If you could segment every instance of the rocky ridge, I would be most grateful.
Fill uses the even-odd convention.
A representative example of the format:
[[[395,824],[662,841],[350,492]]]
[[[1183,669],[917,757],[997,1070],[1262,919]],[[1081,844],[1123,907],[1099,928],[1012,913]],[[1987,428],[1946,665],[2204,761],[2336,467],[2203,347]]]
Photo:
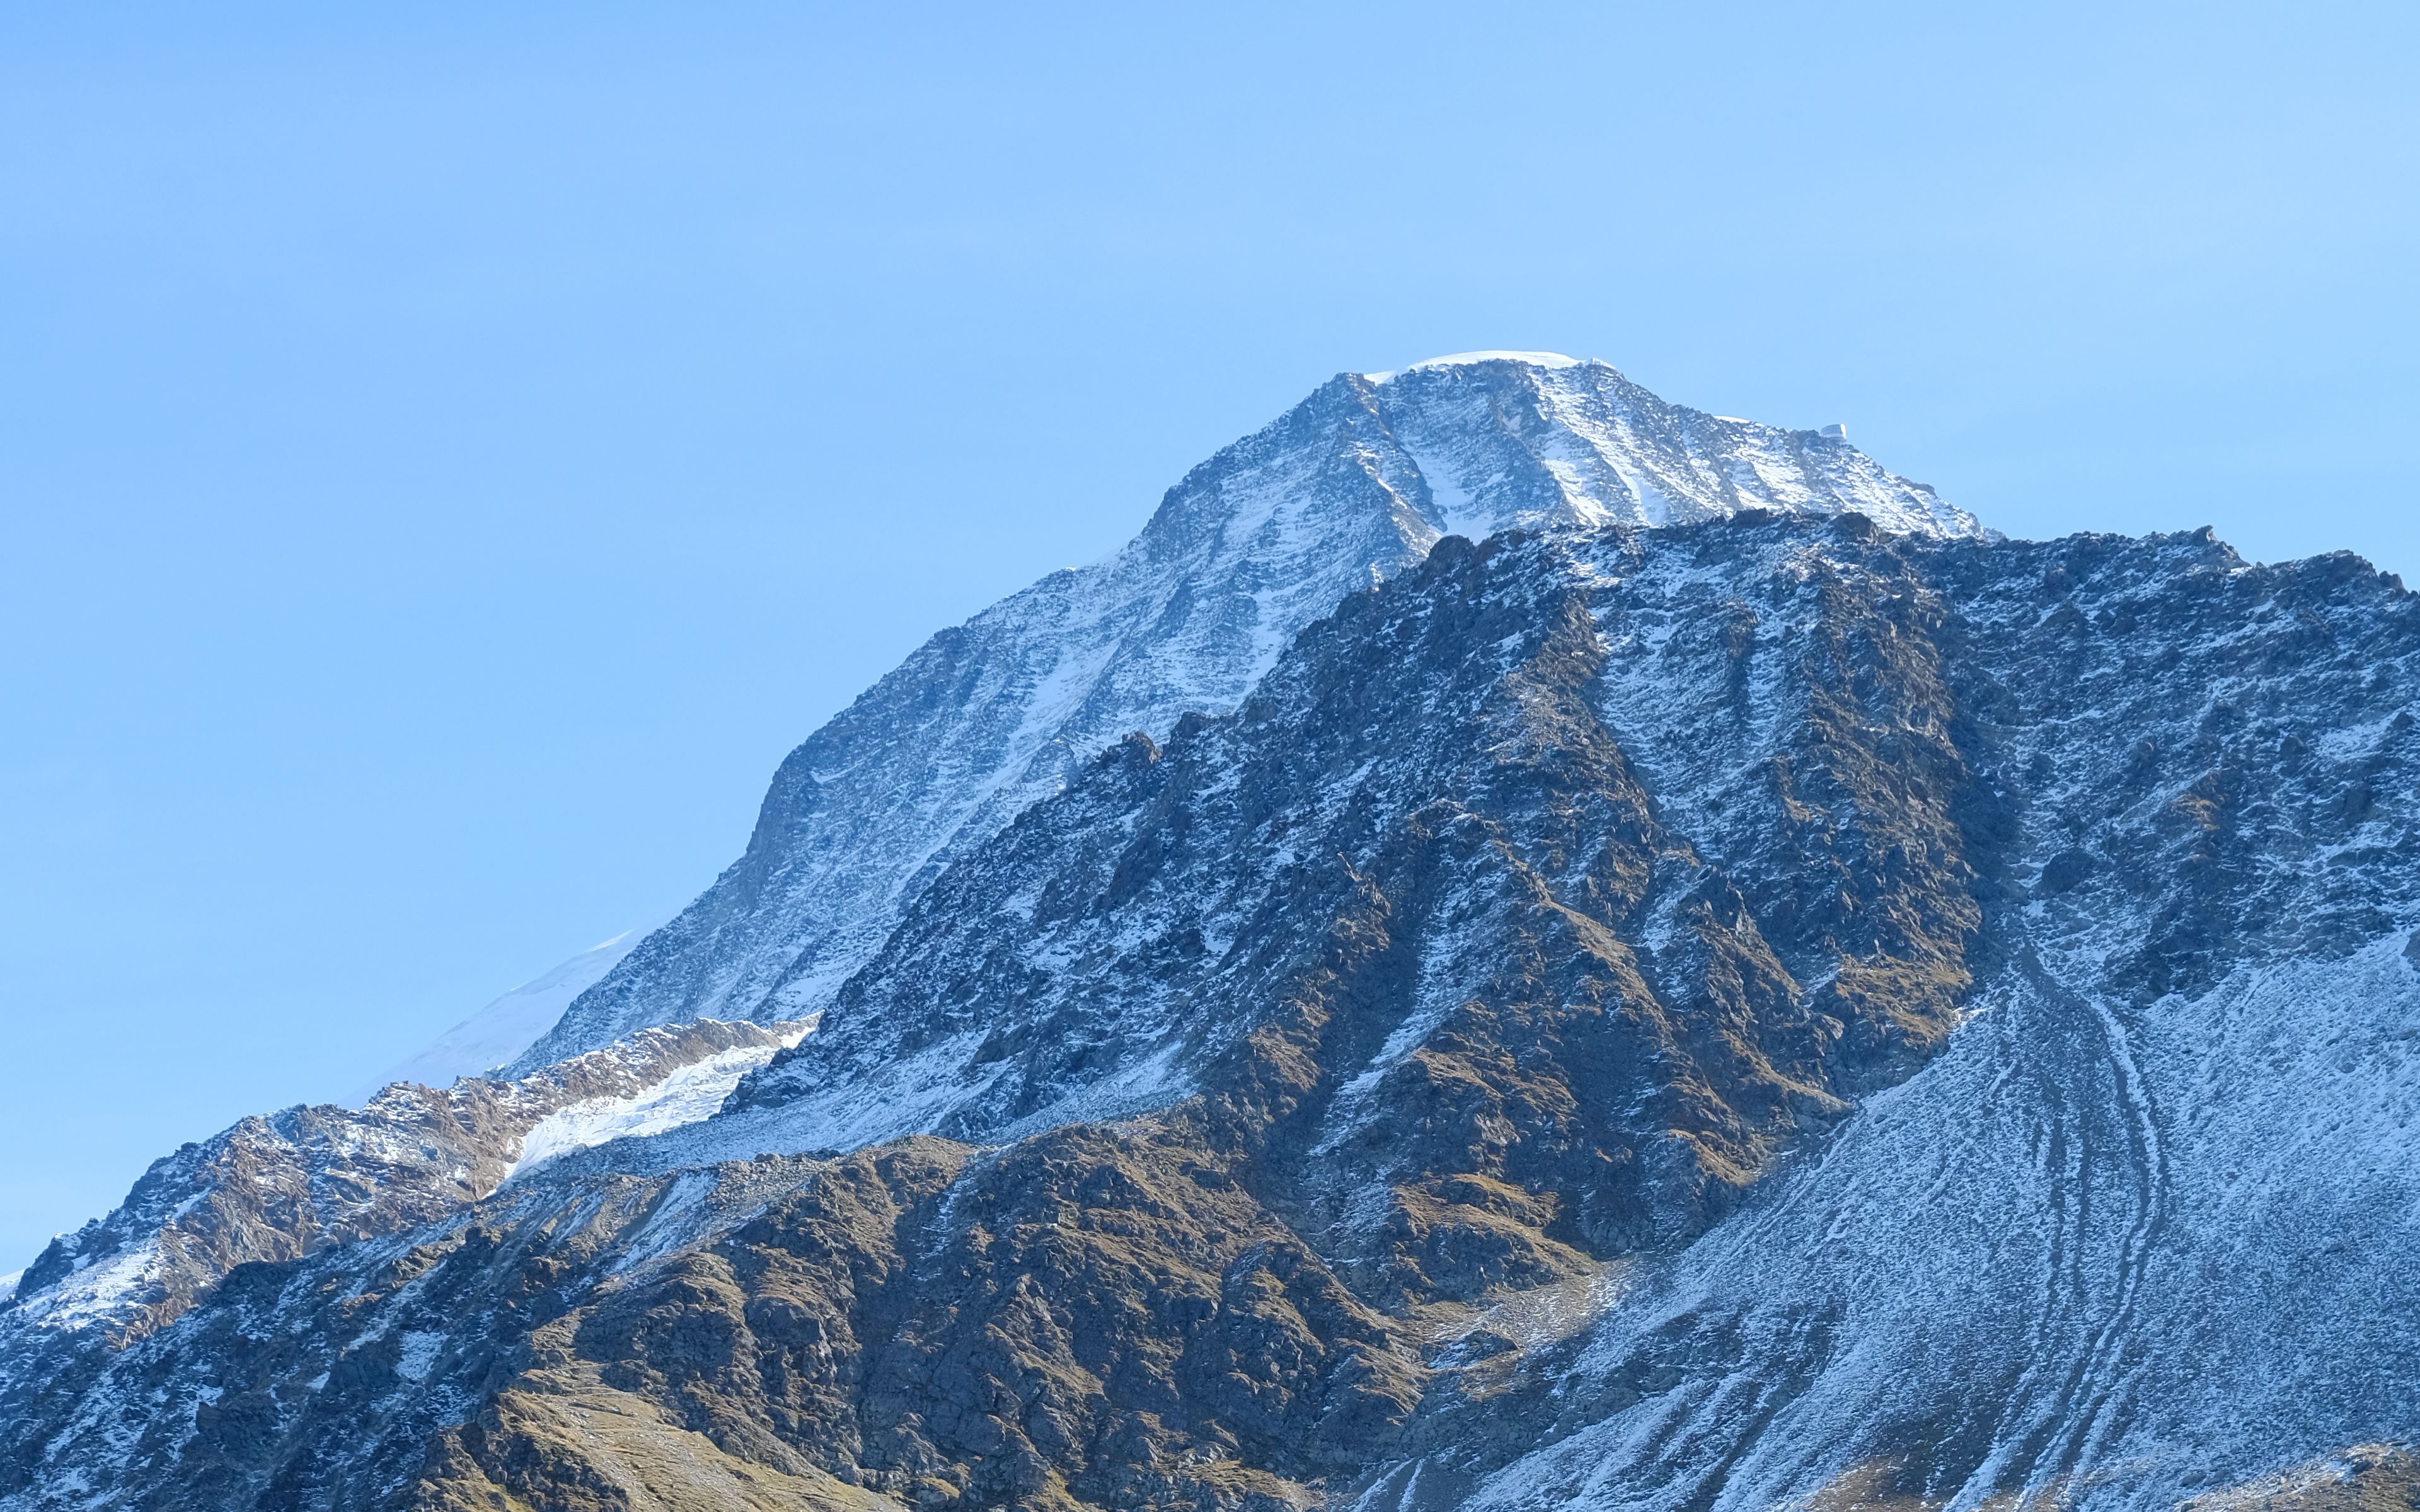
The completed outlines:
[[[794,1018],[817,1011],[881,946],[906,907],[959,855],[1067,782],[1095,752],[1135,730],[1162,740],[1184,714],[1232,711],[1303,626],[1326,615],[1348,593],[1404,570],[1450,532],[1475,539],[1515,526],[1658,526],[1710,519],[1755,506],[1822,516],[1854,510],[1896,531],[1974,536],[1981,527],[1922,486],[1896,477],[1838,437],[1781,429],[1671,406],[1606,365],[1545,354],[1475,353],[1382,376],[1340,375],[1282,417],[1202,463],[1171,489],[1135,541],[1102,563],[1053,575],[928,642],[788,756],[774,778],[744,856],[682,915],[645,939],[514,1065],[524,1072],[644,1026],[694,1016]]]
[[[653,1029],[510,1083],[466,1077],[445,1090],[406,1082],[391,1084],[358,1110],[322,1103],[249,1119],[154,1163],[116,1210],[53,1241],[0,1303],[0,1331],[96,1329],[117,1343],[170,1324],[240,1264],[297,1258],[323,1248],[402,1231],[444,1217],[495,1191],[515,1171],[589,1137],[639,1122],[669,1095],[688,1094],[696,1118],[711,1112],[746,1071],[763,1063],[809,1026],[708,1021]]]

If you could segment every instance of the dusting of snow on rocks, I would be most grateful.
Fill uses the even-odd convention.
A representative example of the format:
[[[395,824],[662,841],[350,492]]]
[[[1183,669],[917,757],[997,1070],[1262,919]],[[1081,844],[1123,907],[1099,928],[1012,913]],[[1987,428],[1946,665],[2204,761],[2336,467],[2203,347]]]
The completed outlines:
[[[289,1109],[161,1161],[111,1217],[58,1240],[0,1299],[0,1512],[147,1506],[572,1504],[648,1460],[693,1490],[809,1474],[828,1505],[1011,1504],[1037,1486],[1070,1504],[1702,1512],[2304,1511],[2410,1504],[2420,1389],[2420,599],[2352,556],[2254,565],[2206,532],[2009,542],[1826,435],[1667,407],[1598,363],[1484,351],[1339,379],[1187,476],[1134,544],[943,633],[785,761],[743,860],[569,1008],[521,1079],[387,1088],[361,1110]]]
[[[241,1263],[295,1258],[323,1247],[401,1231],[461,1209],[539,1160],[624,1134],[665,1131],[711,1114],[743,1074],[800,1040],[814,1025],[704,1022],[655,1028],[510,1083],[467,1077],[443,1089],[408,1083],[392,1084],[362,1107],[300,1106],[252,1119],[154,1163],[116,1211],[54,1241],[0,1302],[0,1329],[83,1329],[100,1324],[112,1338],[126,1338],[170,1324]]]
[[[1104,562],[1053,575],[930,641],[793,752],[776,774],[744,856],[674,921],[647,937],[515,1064],[522,1072],[610,1041],[645,1025],[697,1017],[798,1018],[821,1008],[878,949],[907,907],[954,857],[1069,782],[1086,761],[1131,731],[1164,739],[1181,715],[1232,710],[1303,626],[1329,613],[1346,594],[1401,572],[1450,533],[1477,539],[1507,528],[1680,524],[1754,509],[1822,516],[1861,513],[1890,531],[1979,538],[1977,520],[1836,439],[1717,417],[1667,403],[1605,364],[1551,354],[1479,352],[1434,360],[1384,378],[1342,374],[1261,431],[1219,452],[1171,489],[1139,537]]]

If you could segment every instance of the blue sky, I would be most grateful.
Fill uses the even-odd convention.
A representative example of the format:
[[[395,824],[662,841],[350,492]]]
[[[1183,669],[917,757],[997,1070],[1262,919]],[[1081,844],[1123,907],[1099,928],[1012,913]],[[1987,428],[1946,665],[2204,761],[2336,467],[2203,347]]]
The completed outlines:
[[[0,5],[0,1273],[117,1196],[149,1159],[249,1112],[338,1094],[495,995],[606,935],[674,910],[735,856],[780,755],[927,634],[1045,572],[1111,549],[1187,467],[1336,373],[1487,347],[1602,357],[1676,402],[1800,426],[1842,420],[1862,447],[2014,534],[2211,526],[2262,559],[2348,548],[2413,574],[2420,33],[2409,7],[2000,8],[1245,7],[154,7]]]

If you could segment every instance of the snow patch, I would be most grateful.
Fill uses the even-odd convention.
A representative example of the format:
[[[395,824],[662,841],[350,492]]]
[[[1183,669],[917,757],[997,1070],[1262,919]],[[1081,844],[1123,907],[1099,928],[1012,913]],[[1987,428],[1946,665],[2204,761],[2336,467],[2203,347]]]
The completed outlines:
[[[158,1256],[157,1239],[149,1239],[89,1264],[79,1262],[79,1269],[54,1285],[23,1299],[22,1316],[39,1326],[78,1330],[101,1319],[121,1305],[137,1301],[153,1275]],[[21,1272],[8,1279],[12,1293]]]
[[[1642,1360],[1686,1356],[1699,1328],[1757,1342],[1748,1365],[1683,1379],[1497,1471],[1469,1501],[1479,1508],[1751,1509],[1777,1505],[1879,1448],[1873,1427],[1918,1412],[1973,1412],[1972,1397],[2018,1404],[1993,1455],[1946,1501],[2023,1484],[2029,1502],[2071,1472],[2100,1508],[2151,1512],[2175,1504],[2175,1487],[2243,1485],[2296,1445],[2363,1443],[2382,1427],[2377,1403],[2409,1401],[2416,1380],[2405,1322],[2420,1297],[2411,1256],[2420,1204],[2420,992],[2395,936],[2339,961],[2294,961],[2238,970],[2206,995],[2131,1009],[2068,981],[2090,977],[2091,960],[2023,962],[1983,992],[1992,1011],[1970,1018],[1946,1053],[1907,1082],[1874,1096],[1840,1132],[1679,1257],[1655,1284],[1617,1296],[1559,1394],[1589,1401]],[[2071,1459],[2024,1465],[2025,1444],[2070,1444]]]
[[[439,1332],[412,1330],[399,1335],[396,1373],[403,1379],[416,1383],[427,1380],[446,1335]]]
[[[682,1068],[642,1093],[624,1099],[589,1099],[547,1114],[523,1138],[519,1156],[504,1179],[507,1183],[540,1165],[573,1150],[594,1147],[615,1139],[661,1134],[706,1119],[718,1112],[741,1079],[813,1030],[808,1023],[775,1045],[738,1046]]]

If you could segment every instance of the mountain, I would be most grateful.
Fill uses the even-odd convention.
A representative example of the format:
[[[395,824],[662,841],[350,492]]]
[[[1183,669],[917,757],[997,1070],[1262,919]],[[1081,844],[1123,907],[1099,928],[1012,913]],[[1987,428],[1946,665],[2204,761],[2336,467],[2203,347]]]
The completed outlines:
[[[880,947],[904,909],[969,845],[996,833],[1035,800],[1063,789],[1092,754],[1134,730],[1162,739],[1184,713],[1232,710],[1303,626],[1327,614],[1346,594],[1414,564],[1445,534],[1478,538],[1512,526],[1670,526],[1761,507],[1821,515],[1855,511],[1894,531],[1973,536],[1980,526],[1925,487],[1892,475],[1838,437],[1781,429],[1670,406],[1606,365],[1549,354],[1472,353],[1383,375],[1340,375],[1282,417],[1204,462],[1171,489],[1133,543],[1094,566],[1057,573],[928,642],[788,756],[776,774],[745,854],[699,899],[580,997],[516,1067],[523,1071],[609,1041],[643,1026],[696,1016],[795,1018],[818,1010]]]
[[[651,1028],[525,1082],[387,1093],[357,1117],[324,1109],[277,1179],[305,1187],[321,1161],[351,1195],[190,1283],[175,1312],[75,1325],[76,1277],[241,1198],[249,1166],[174,1157],[109,1221],[39,1262],[0,1320],[0,1510],[71,1507],[1370,1509],[2268,1508],[2408,1507],[2420,1482],[2420,1367],[2408,1342],[2420,1280],[2420,600],[2352,556],[2258,566],[2203,532],[2010,542],[1958,517],[1731,501],[1680,519],[1663,515],[1520,517],[1479,541],[1445,532],[1383,572],[1362,560],[1230,701],[1068,753],[1040,796],[981,833],[965,826],[839,981],[808,991],[782,968],[753,1011],[818,1006],[816,1019]],[[1525,437],[1521,394],[1617,391],[1605,370],[1493,356],[1329,385],[1434,475],[1471,477]],[[916,682],[913,659],[849,737],[874,771],[951,773],[947,689],[1016,687],[986,659],[959,685]],[[1148,636],[1090,688],[1182,661]],[[793,833],[857,779],[822,765]],[[411,1152],[390,1172],[351,1155],[376,1137]],[[1283,500],[1335,501],[1316,469]]]
[[[14,1504],[528,1506],[1656,1506],[2033,1499],[2150,1507],[2198,1496],[2399,1495],[2410,1433],[2413,1067],[2420,603],[2351,558],[2257,568],[2203,535],[2024,543],[1882,532],[1868,520],[1741,514],[1722,522],[1455,540],[1306,629],[1237,711],[1118,744],[928,887],[825,1020],[700,1123],[562,1156],[481,1202],[408,1233],[238,1271],[178,1322],[123,1348],[58,1334],[0,1385]]]
[[[479,1076],[517,1059],[557,1023],[572,1001],[601,979],[639,943],[643,932],[628,931],[594,946],[498,998],[453,1027],[427,1049],[391,1069],[376,1083],[348,1099],[348,1105],[359,1107],[397,1082],[442,1088],[460,1078]]]

